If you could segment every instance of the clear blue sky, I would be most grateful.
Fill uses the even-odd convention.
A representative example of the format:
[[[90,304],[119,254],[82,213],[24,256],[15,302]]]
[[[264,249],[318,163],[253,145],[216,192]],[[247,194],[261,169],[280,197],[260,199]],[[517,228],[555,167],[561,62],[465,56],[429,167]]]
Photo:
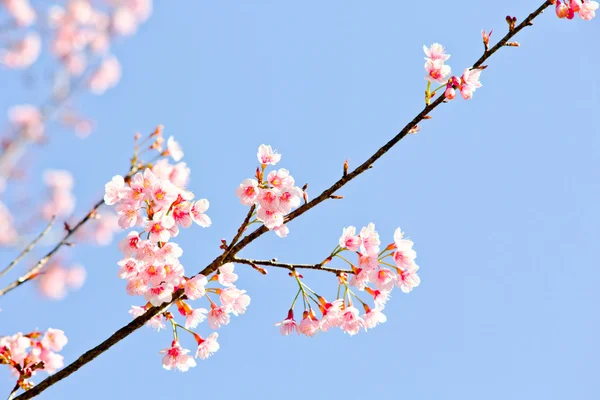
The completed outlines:
[[[170,344],[170,333],[142,329],[74,375],[42,394],[42,399],[72,399],[200,397],[318,399],[332,398],[507,399],[598,399],[600,247],[600,138],[597,117],[600,104],[599,53],[600,21],[561,21],[550,11],[517,38],[522,48],[506,48],[492,58],[472,101],[457,100],[436,110],[419,134],[405,139],[372,169],[339,192],[346,199],[327,203],[292,223],[286,240],[267,234],[242,253],[246,256],[308,263],[318,261],[334,247],[344,226],[374,223],[387,242],[398,225],[415,241],[422,284],[409,295],[396,291],[385,310],[389,322],[367,333],[351,337],[336,331],[313,337],[281,337],[273,324],[284,317],[295,290],[293,281],[280,269],[264,277],[240,266],[240,284],[253,298],[247,313],[219,331],[221,351],[186,374],[162,370],[158,352]],[[392,2],[343,1],[271,2],[156,2],[153,16],[136,36],[115,48],[123,64],[123,82],[101,97],[82,97],[80,103],[100,125],[94,135],[83,141],[57,130],[36,161],[35,172],[47,167],[72,169],[81,213],[102,194],[103,183],[127,168],[133,132],[161,124],[182,143],[192,174],[190,189],[211,201],[212,228],[186,230],[178,239],[185,252],[182,260],[187,270],[198,271],[217,254],[220,238],[230,237],[246,213],[233,193],[240,181],[254,172],[257,146],[265,142],[283,153],[282,163],[314,196],[338,178],[345,158],[356,166],[398,131],[422,106],[424,79],[422,44],[444,43],[452,57],[449,62],[457,73],[481,55],[480,30],[494,28],[494,40],[506,32],[506,14],[522,17],[540,5],[541,0]],[[116,274],[120,254],[114,245],[107,248],[80,246],[70,256],[87,267],[89,279],[83,289],[59,303],[41,300],[31,285],[0,299],[0,327],[3,334],[53,326],[67,331],[70,341],[63,353],[69,362],[131,320],[127,309],[138,300],[127,296]],[[0,109],[38,96],[20,89],[19,74],[2,71]],[[335,288],[334,276],[305,273],[309,283],[332,296]],[[0,393],[8,393],[13,384],[4,370],[0,374]],[[13,255],[2,253],[1,266]]]

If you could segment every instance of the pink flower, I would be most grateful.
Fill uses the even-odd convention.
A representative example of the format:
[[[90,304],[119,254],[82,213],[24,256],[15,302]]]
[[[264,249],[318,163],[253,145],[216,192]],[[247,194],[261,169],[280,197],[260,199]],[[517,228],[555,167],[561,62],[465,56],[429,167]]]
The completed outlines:
[[[172,215],[176,223],[185,228],[189,228],[193,222],[190,213],[191,203],[187,201],[184,201],[173,206],[172,211]]]
[[[126,36],[133,35],[137,31],[138,23],[135,13],[130,9],[126,7],[121,6],[116,9],[112,16],[112,27],[115,33],[119,35]]]
[[[258,182],[254,179],[245,179],[239,186],[236,190],[236,196],[240,197],[240,202],[246,206],[250,206],[254,204],[257,200],[259,193]]]
[[[405,293],[409,293],[415,287],[419,286],[420,282],[420,278],[417,274],[418,266],[415,264],[406,269],[401,271],[395,284]]]
[[[85,280],[86,275],[84,267],[76,266],[67,269],[57,262],[54,262],[47,266],[44,271],[37,279],[38,287],[41,293],[45,296],[54,299],[60,299],[65,297],[69,288],[76,289],[80,288]]]
[[[208,283],[207,279],[203,274],[199,274],[185,282],[184,287],[185,295],[191,300],[195,300],[204,297],[205,293],[205,287]]]
[[[292,209],[296,208],[300,205],[303,193],[301,189],[297,187],[289,187],[280,189],[278,210],[282,213],[286,214],[292,211]]]
[[[370,273],[370,280],[375,283],[378,290],[382,291],[386,291],[388,292],[392,290],[396,282],[396,276],[390,269],[382,268],[378,271],[375,270]]]
[[[263,144],[259,146],[257,155],[259,163],[263,165],[275,165],[281,160],[281,155],[273,151],[270,145],[265,145]]]
[[[558,18],[566,18],[569,14],[569,7],[560,0],[556,1],[556,7],[555,11]]]
[[[121,77],[121,66],[116,57],[112,56],[104,60],[100,66],[91,77],[88,83],[90,90],[93,94],[102,95],[106,90],[116,86]]]
[[[38,140],[43,136],[45,128],[43,122],[43,118],[41,113],[38,108],[31,105],[26,104],[24,105],[19,105],[11,107],[8,112],[8,116],[11,123],[16,129],[21,130],[26,137],[32,140]]]
[[[449,100],[452,100],[456,98],[456,92],[454,88],[452,87],[447,87],[444,94],[445,98]]]
[[[149,240],[153,242],[166,242],[170,239],[171,235],[169,229],[173,227],[175,224],[173,217],[160,212],[153,215],[153,219],[148,221],[145,230],[147,232],[149,232]]]
[[[141,278],[138,277],[134,278],[130,278],[127,283],[126,290],[127,294],[133,296],[145,296],[149,289],[147,282]]]
[[[220,298],[222,305],[226,307],[228,311],[232,313],[236,316],[244,314],[247,308],[250,303],[250,297],[247,295],[245,290],[241,290],[234,287],[229,287],[221,291]]]
[[[0,61],[6,66],[10,68],[24,69],[32,65],[39,57],[41,50],[41,39],[37,33],[28,33],[23,39],[16,41],[7,49],[0,50]]]
[[[169,181],[164,181],[152,187],[151,194],[152,199],[154,202],[156,207],[155,210],[159,210],[166,209],[177,199],[178,193],[178,188]]]
[[[414,243],[410,240],[403,238],[404,233],[398,227],[394,234],[394,244],[396,248],[393,258],[397,266],[402,269],[406,269],[410,268],[414,265],[414,261],[416,257],[416,252],[412,248]]]
[[[352,276],[349,283],[353,286],[357,287],[358,290],[365,290],[365,289],[369,282],[370,270],[364,269],[358,269]]]
[[[208,314],[208,324],[211,329],[218,329],[223,325],[227,325],[230,321],[230,317],[225,306],[216,306],[212,303],[211,308]]]
[[[376,307],[380,309],[384,309],[385,305],[391,296],[389,291],[386,291],[374,290],[370,288],[366,288],[366,291],[373,296],[373,299]]]
[[[140,274],[141,270],[139,263],[136,259],[132,258],[127,258],[117,262],[120,267],[118,274],[119,278],[128,280],[136,277]]]
[[[209,227],[212,223],[210,218],[206,215],[204,213],[208,210],[209,206],[209,201],[205,199],[200,199],[194,203],[191,207],[190,212],[191,217],[193,221],[202,227]]]
[[[275,187],[280,188],[289,187],[294,185],[294,178],[290,175],[288,170],[283,168],[276,171],[271,171],[268,175],[267,179],[270,184]]]
[[[104,201],[107,205],[111,205],[115,204],[120,201],[123,197],[124,193],[123,189],[125,188],[125,183],[123,177],[119,175],[117,175],[112,178],[112,180],[105,185],[105,190]]]
[[[353,306],[348,306],[342,311],[341,318],[341,326],[344,332],[352,336],[358,333],[360,329],[365,326],[363,319],[359,315],[359,311]]]
[[[258,209],[256,216],[258,220],[262,222],[268,229],[274,229],[284,224],[284,216],[280,212],[266,209],[262,207]]]
[[[161,314],[158,314],[146,323],[146,325],[157,331],[166,328],[164,321],[163,323],[163,318]],[[128,312],[132,315],[133,319],[142,315],[146,312],[146,308],[137,306],[132,306],[132,309]]]
[[[292,309],[290,309],[288,313],[288,317],[284,320],[274,325],[276,326],[280,326],[280,333],[285,336],[287,336],[294,332],[299,333],[299,329],[297,324],[295,320],[294,319],[294,314]]]
[[[441,44],[437,43],[433,43],[430,48],[423,46],[424,53],[428,56],[424,59],[436,60],[440,60],[445,61],[449,59],[450,55],[445,53],[445,49],[444,48]]]
[[[43,346],[53,351],[57,352],[62,350],[64,346],[68,343],[68,339],[62,330],[57,329],[49,328],[46,332],[41,342]]]
[[[375,226],[372,222],[366,227],[362,228],[359,236],[361,237],[360,252],[364,255],[375,256],[379,253],[380,249],[379,247],[380,243],[379,234],[375,230]]]
[[[177,243],[169,242],[164,244],[162,248],[157,251],[157,257],[165,259],[168,263],[176,263],[179,257],[182,257],[183,251]]]
[[[479,69],[472,69],[466,68],[461,78],[461,83],[460,90],[462,97],[466,100],[472,98],[473,92],[482,85],[479,81],[481,70]]]
[[[40,352],[39,359],[44,362],[44,369],[47,373],[52,374],[64,366],[64,356],[60,355],[46,349],[44,349]]]
[[[337,327],[341,325],[342,321],[342,314],[341,307],[343,304],[343,299],[338,299],[330,303],[324,303],[326,304],[320,307],[323,314],[320,325],[321,330],[325,332],[330,328]]]
[[[188,329],[193,329],[197,327],[200,323],[206,320],[207,316],[208,310],[203,308],[199,308],[192,311],[186,316],[186,320],[184,326]]]
[[[450,66],[444,64],[444,61],[440,59],[434,60],[427,60],[424,67],[425,67],[427,74],[425,77],[425,79],[431,82],[445,83],[449,74],[450,74],[451,70]]]
[[[229,287],[229,286],[233,286],[233,282],[237,281],[238,275],[234,273],[234,263],[227,263],[222,265],[219,269],[218,280],[221,285]]]
[[[122,229],[126,229],[131,228],[141,223],[142,219],[139,214],[138,211],[139,204],[130,202],[123,202],[116,205],[115,210],[119,217],[118,224]]]
[[[595,16],[595,12],[599,7],[599,3],[595,1],[585,0],[583,0],[583,2],[581,6],[579,12],[579,16],[584,20],[590,20],[594,18]]]
[[[305,311],[304,316],[299,325],[299,332],[307,336],[313,336],[317,334],[320,328],[320,323],[312,313],[312,310],[310,313]]]
[[[168,283],[164,283],[157,286],[149,287],[144,296],[145,300],[150,302],[154,306],[159,306],[164,303],[172,301],[172,295],[174,290],[174,286]]]
[[[363,316],[365,328],[373,329],[376,325],[387,322],[387,317],[382,313],[380,309],[376,308],[375,309],[371,309],[365,314]]]
[[[2,2],[8,11],[15,20],[19,26],[28,26],[32,24],[36,19],[36,15],[34,10],[31,6],[28,0],[2,0]]]
[[[259,192],[258,201],[261,207],[267,210],[272,211],[279,211],[279,201],[280,191],[277,189],[264,189]]]
[[[178,162],[179,161],[183,158],[184,154],[179,143],[174,140],[173,136],[170,136],[167,141],[167,151],[168,153],[174,161]]]
[[[214,332],[204,339],[197,335],[196,339],[198,343],[198,346],[196,354],[196,358],[206,359],[219,350],[220,346],[217,341],[218,333]]]
[[[170,370],[175,367],[182,372],[185,372],[189,370],[189,368],[196,366],[196,361],[190,356],[186,354],[190,351],[187,349],[183,349],[177,341],[173,341],[173,342],[170,348],[163,349],[160,353],[165,355],[162,360],[163,368]]]
[[[279,237],[284,238],[289,234],[289,228],[284,224],[272,228],[274,229],[273,230]]]
[[[339,247],[347,249],[351,251],[357,251],[361,243],[361,238],[356,235],[356,229],[353,225],[343,229],[342,235],[340,238],[339,243]]]

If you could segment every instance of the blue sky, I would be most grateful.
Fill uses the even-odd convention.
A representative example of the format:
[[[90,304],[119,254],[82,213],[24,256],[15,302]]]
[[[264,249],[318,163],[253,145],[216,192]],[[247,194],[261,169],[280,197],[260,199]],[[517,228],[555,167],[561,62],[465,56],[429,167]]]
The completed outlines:
[[[219,331],[221,350],[186,374],[162,370],[158,352],[170,344],[170,333],[140,330],[66,380],[43,393],[42,399],[170,398],[174,395],[296,399],[342,397],[361,400],[372,396],[435,399],[597,398],[600,320],[596,307],[599,302],[600,176],[600,139],[597,117],[600,101],[598,21],[562,21],[549,11],[516,38],[522,47],[504,49],[491,59],[481,78],[483,85],[469,102],[457,100],[436,110],[419,133],[405,139],[369,171],[339,191],[345,200],[327,202],[291,224],[287,240],[269,233],[243,251],[243,256],[303,263],[319,262],[335,245],[344,226],[374,223],[387,243],[398,225],[415,241],[422,284],[409,295],[396,291],[385,310],[389,322],[367,333],[352,337],[333,331],[314,338],[280,336],[274,323],[284,318],[296,288],[284,270],[273,270],[265,277],[241,266],[239,285],[253,297],[248,312]],[[465,0],[458,7],[447,2],[331,1],[186,2],[177,6],[157,1],[154,14],[135,37],[115,47],[123,66],[123,82],[101,97],[82,96],[79,103],[98,123],[98,130],[85,141],[56,129],[50,143],[38,151],[32,179],[39,182],[42,168],[72,169],[80,213],[101,195],[104,183],[127,168],[133,134],[161,124],[182,143],[193,176],[189,188],[210,201],[211,229],[191,228],[178,237],[187,271],[198,271],[218,253],[219,239],[231,236],[247,212],[233,193],[238,183],[255,171],[257,146],[267,142],[283,154],[281,167],[289,169],[299,183],[309,182],[309,195],[315,196],[339,177],[344,159],[357,166],[421,110],[424,87],[422,45],[440,41],[452,56],[449,63],[458,73],[481,55],[480,29],[494,29],[493,41],[505,33],[507,13],[521,18],[539,6],[540,0],[491,2]],[[87,267],[87,285],[61,302],[45,301],[29,286],[0,299],[1,334],[53,327],[64,329],[71,339],[63,353],[69,362],[129,321],[128,307],[139,302],[128,296],[116,274],[120,254],[114,245],[107,248],[80,246],[69,255]],[[19,73],[2,71],[0,108],[44,97],[33,90],[23,90]],[[306,273],[308,283],[333,297],[336,285],[333,275]],[[0,374],[0,394],[13,387],[6,371]],[[0,264],[6,264],[13,253],[2,252]]]

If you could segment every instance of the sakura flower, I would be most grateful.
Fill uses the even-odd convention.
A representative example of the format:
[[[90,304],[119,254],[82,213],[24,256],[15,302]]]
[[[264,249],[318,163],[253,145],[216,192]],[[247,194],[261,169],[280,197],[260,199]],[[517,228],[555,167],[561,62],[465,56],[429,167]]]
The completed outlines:
[[[44,364],[44,370],[50,374],[53,374],[64,366],[64,356],[60,355],[46,349],[43,349],[40,353],[39,358]]]
[[[51,350],[56,352],[61,351],[68,341],[64,331],[57,329],[49,328],[46,332],[41,342],[43,346]]]
[[[205,287],[208,283],[207,279],[203,274],[199,274],[185,282],[184,287],[185,295],[191,300],[195,300],[201,298],[205,295]]]
[[[365,328],[373,329],[376,325],[387,322],[387,317],[382,313],[380,309],[376,308],[374,309],[370,309],[367,313],[363,315],[363,317]]]
[[[3,4],[19,26],[28,26],[35,22],[36,18],[36,14],[34,10],[31,6],[28,0],[3,0],[2,2]]]
[[[172,215],[175,221],[179,225],[184,228],[189,228],[193,222],[190,214],[191,206],[190,202],[185,201],[174,205],[172,209]]]
[[[278,236],[282,238],[286,237],[289,233],[289,228],[284,224],[283,224],[273,228],[273,230],[277,235]]]
[[[148,221],[145,228],[146,232],[149,232],[149,240],[153,242],[167,242],[172,235],[169,229],[173,227],[175,224],[173,217],[165,214],[163,212],[159,212],[153,215],[152,220]]]
[[[356,229],[353,225],[343,229],[342,235],[340,238],[339,243],[339,247],[347,249],[351,251],[357,251],[361,243],[361,238],[356,235]]]
[[[370,281],[374,282],[378,290],[388,292],[392,290],[396,282],[396,276],[390,269],[382,268],[378,271],[372,271],[370,274]]]
[[[219,269],[218,280],[221,285],[229,287],[229,286],[233,286],[233,282],[234,282],[238,279],[238,275],[234,273],[234,263],[227,263],[222,265]]]
[[[28,104],[23,105],[19,105],[11,107],[8,112],[8,117],[11,123],[16,129],[21,130],[26,137],[32,140],[39,140],[43,136],[45,128],[43,122],[42,114],[38,108]]]
[[[317,334],[320,328],[320,323],[312,313],[312,312],[305,312],[304,318],[301,321],[298,328],[299,332],[307,336],[313,336]]]
[[[444,64],[442,59],[438,59],[434,60],[427,60],[424,67],[427,73],[425,79],[431,82],[445,83],[449,74],[450,74],[451,70],[450,66]]]
[[[338,299],[330,303],[326,303],[322,306],[320,306],[323,316],[320,323],[320,329],[325,332],[330,328],[337,327],[342,323],[342,314],[341,307],[343,304],[343,300]]]
[[[203,308],[194,309],[194,310],[186,316],[186,320],[184,326],[188,329],[193,329],[197,327],[200,323],[206,320],[207,316],[208,310]]]
[[[347,333],[352,336],[358,333],[360,329],[365,326],[364,320],[359,316],[359,311],[353,306],[348,306],[342,311],[341,316],[341,327],[345,333]]]
[[[461,78],[461,83],[460,90],[462,97],[466,100],[472,98],[473,92],[483,85],[479,82],[479,78],[482,70],[480,69],[472,69],[466,68]]]
[[[159,331],[166,328],[164,321],[163,323],[163,318],[161,314],[157,314],[145,324],[158,332]],[[146,308],[137,306],[132,306],[132,309],[128,312],[135,318],[146,313]]]
[[[208,314],[208,324],[211,329],[218,329],[223,325],[227,325],[230,321],[230,317],[225,306],[216,306],[211,304],[211,309]]]
[[[192,220],[202,227],[209,227],[212,223],[210,218],[206,215],[204,213],[208,210],[209,206],[209,201],[205,199],[200,199],[191,205],[190,213]]]
[[[417,274],[418,267],[416,264],[400,272],[397,279],[396,284],[404,293],[409,293],[415,287],[419,286],[420,282],[420,278]]]
[[[181,248],[177,243],[169,242],[164,244],[162,248],[157,251],[157,256],[160,258],[164,258],[166,262],[172,264],[176,263],[178,258],[182,256],[183,252]]]
[[[13,42],[9,48],[0,50],[0,62],[10,68],[24,69],[32,65],[39,57],[41,50],[41,39],[37,33],[28,33],[23,39]]]
[[[259,147],[257,155],[259,163],[263,165],[275,165],[279,162],[281,158],[281,154],[278,154],[272,150],[271,146],[262,144]]]
[[[250,297],[247,295],[245,290],[241,290],[234,287],[229,287],[223,290],[222,290],[219,296],[222,304],[224,306],[232,313],[236,316],[244,314],[250,302]]]
[[[170,136],[167,141],[167,151],[168,153],[174,161],[178,162],[179,161],[183,158],[184,154],[179,143],[174,140],[173,136]]]
[[[284,320],[274,325],[276,326],[280,326],[280,333],[285,336],[287,336],[294,332],[299,333],[299,329],[297,324],[295,320],[294,319],[293,311],[291,308],[288,313],[288,317]]]
[[[279,207],[279,199],[280,193],[278,189],[264,189],[260,191],[258,199],[260,206],[266,210],[273,211],[278,211]]]
[[[120,267],[118,274],[119,278],[124,279],[129,279],[137,277],[140,274],[141,270],[137,260],[133,258],[126,258],[126,259],[119,261],[118,264]]]
[[[450,55],[445,53],[445,49],[444,48],[441,44],[437,43],[433,43],[428,49],[426,46],[423,46],[423,50],[427,56],[426,60],[429,59],[433,61],[434,60],[440,60],[445,61],[449,59]]]
[[[365,289],[369,282],[370,272],[369,270],[365,269],[361,269],[359,268],[352,276],[349,283],[353,286],[357,287],[357,289],[361,291]]]
[[[245,179],[239,186],[236,190],[236,196],[240,197],[240,202],[246,206],[250,206],[254,204],[257,200],[259,193],[258,182],[254,179]]]
[[[174,286],[168,283],[164,283],[157,286],[151,287],[147,290],[144,296],[146,301],[148,301],[154,306],[158,306],[165,302],[170,302],[172,299],[172,295],[174,290]]]
[[[279,212],[286,214],[292,211],[292,209],[296,208],[300,205],[302,197],[302,190],[297,187],[289,187],[281,189],[279,197]]]
[[[128,36],[134,34],[137,30],[138,25],[136,16],[132,10],[127,7],[118,7],[112,16],[112,27],[115,33],[122,36]]]
[[[145,296],[149,289],[147,282],[143,279],[139,277],[135,277],[133,278],[129,278],[126,288],[127,294],[133,296]]]
[[[120,201],[123,197],[124,193],[125,183],[123,177],[119,175],[117,175],[112,178],[112,180],[105,185],[105,190],[104,201],[107,205],[111,205],[115,204]]]
[[[110,57],[103,61],[100,66],[91,77],[88,83],[91,92],[98,95],[103,94],[106,90],[115,86],[119,81],[121,77],[121,66],[116,57]]]
[[[219,350],[220,346],[217,340],[219,333],[213,332],[205,339],[201,338],[198,334],[196,337],[198,344],[196,355],[197,358],[206,359]]]
[[[359,235],[361,239],[360,250],[361,254],[370,256],[377,255],[380,251],[379,247],[380,243],[379,234],[375,230],[375,225],[371,222],[367,227],[363,227]]]
[[[270,229],[274,229],[284,224],[284,216],[280,212],[266,209],[262,207],[258,209],[256,216],[259,221],[263,222],[266,228]]]
[[[138,212],[138,205],[134,203],[128,202],[124,202],[118,204],[115,208],[119,218],[118,221],[118,225],[123,229],[128,229],[140,224],[143,221]]]
[[[163,349],[160,353],[165,355],[162,360],[163,368],[170,370],[173,368],[177,368],[180,372],[185,372],[189,370],[189,368],[196,366],[196,361],[190,356],[186,354],[190,351],[187,349],[183,349],[177,341],[173,341],[173,342],[170,348]]]
[[[566,18],[569,14],[569,7],[560,0],[556,1],[556,7],[555,11],[558,18]]]
[[[587,0],[583,0],[583,3],[582,3],[578,12],[580,17],[584,20],[590,20],[594,18],[595,16],[595,12],[599,7],[599,3],[595,1]]]
[[[294,178],[290,175],[288,170],[283,168],[276,171],[271,171],[267,177],[267,181],[273,186],[279,188],[290,187],[294,185]]]
[[[151,192],[151,197],[155,204],[157,210],[168,209],[169,206],[176,200],[178,195],[177,191],[177,187],[169,181],[162,181],[162,182],[152,187]]]

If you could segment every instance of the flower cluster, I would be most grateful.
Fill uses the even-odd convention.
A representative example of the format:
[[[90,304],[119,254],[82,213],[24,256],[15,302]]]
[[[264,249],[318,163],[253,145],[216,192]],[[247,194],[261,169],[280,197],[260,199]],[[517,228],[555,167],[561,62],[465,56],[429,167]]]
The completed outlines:
[[[482,86],[479,80],[482,69],[475,69],[469,68],[465,69],[461,77],[459,78],[455,76],[448,78],[452,68],[444,63],[451,57],[445,51],[444,47],[438,43],[434,43],[430,47],[422,46],[427,57],[425,65],[426,74],[425,78],[428,82],[426,93],[427,102],[440,89],[445,88],[444,94],[446,99],[451,100],[456,98],[456,90],[458,89],[464,100],[471,99],[476,89]],[[491,33],[487,34],[483,31],[484,41],[487,47]],[[431,92],[430,85],[435,82],[443,84]]]
[[[585,0],[581,1],[577,0],[553,0],[552,3],[556,3],[556,15],[560,18],[573,19],[576,13],[579,15],[581,19],[586,20],[592,20],[595,16],[595,12],[599,7],[599,3],[595,1],[589,0]]]
[[[105,187],[105,203],[114,205],[119,217],[119,225],[123,228],[131,228],[137,225],[143,226],[143,231],[132,231],[118,244],[125,257],[119,263],[118,276],[127,281],[126,291],[130,295],[143,296],[146,302],[145,306],[134,306],[129,313],[135,317],[141,315],[152,306],[158,306],[166,302],[171,302],[176,291],[183,290],[186,298],[174,302],[178,313],[186,320],[181,324],[176,322],[173,313],[167,310],[151,319],[147,324],[158,331],[165,328],[167,323],[171,324],[174,335],[171,347],[164,349],[163,368],[184,371],[196,365],[194,358],[180,345],[178,332],[182,330],[192,334],[197,344],[196,358],[205,359],[218,350],[217,333],[213,332],[205,338],[193,331],[205,319],[212,330],[230,323],[231,315],[242,315],[251,301],[245,290],[235,288],[234,283],[238,278],[233,265],[224,263],[210,279],[201,274],[186,278],[184,268],[179,260],[184,251],[171,239],[177,237],[180,228],[190,227],[194,222],[203,227],[209,227],[212,221],[205,213],[210,203],[205,199],[194,201],[194,194],[184,188],[190,174],[184,162],[173,166],[163,158],[154,165],[129,177],[115,176]],[[159,151],[162,156],[170,155],[176,162],[184,156],[181,148],[173,138],[168,139],[163,151],[162,129],[157,129],[150,137],[153,143],[147,148]],[[188,301],[204,299],[208,300],[209,308],[193,308]],[[207,287],[210,280],[219,283],[221,287]]]
[[[45,333],[36,331],[26,334],[18,333],[11,336],[0,337],[0,364],[4,364],[8,365],[12,372],[18,375],[18,385],[22,388],[27,390],[34,385],[28,380],[38,372],[42,370],[51,375],[64,365],[63,356],[57,354],[68,342],[67,338],[62,330],[49,328]]]
[[[39,275],[36,281],[39,290],[42,295],[50,299],[57,300],[63,299],[70,290],[77,290],[84,284],[86,277],[86,271],[81,265],[73,265],[67,268],[62,260],[54,260],[44,267],[43,273]]]
[[[354,226],[344,228],[339,243],[323,264],[327,263],[337,257],[350,265],[352,278],[348,281],[348,274],[343,272],[337,273],[339,283],[337,300],[329,302],[312,290],[301,280],[302,276],[295,271],[290,274],[296,278],[299,288],[286,319],[279,323],[281,334],[288,335],[295,332],[310,336],[337,326],[350,335],[356,334],[362,329],[367,330],[387,321],[386,317],[382,312],[393,288],[398,287],[406,294],[421,283],[417,272],[419,268],[415,263],[416,253],[413,249],[413,242],[405,238],[399,227],[394,234],[394,242],[380,250],[380,238],[372,222],[357,234]],[[294,318],[294,305],[299,295],[303,296],[304,309],[302,321],[298,324]],[[352,290],[351,286],[370,295],[375,306],[371,307]],[[357,253],[357,266],[340,254],[346,251]],[[364,309],[364,314],[360,315],[359,309],[354,306],[354,300],[358,301]],[[310,302],[315,304],[321,314],[321,319],[318,318]],[[386,261],[389,257],[393,263]],[[338,295],[343,291],[343,296]]]
[[[256,220],[260,221],[270,230],[274,230],[279,237],[286,237],[289,231],[284,222],[284,216],[299,206],[303,198],[307,200],[306,193],[300,188],[296,186],[294,179],[286,169],[274,170],[265,175],[265,170],[268,165],[275,165],[281,160],[281,155],[274,152],[270,146],[264,144],[259,147],[257,156],[261,167],[256,170],[256,179],[250,178],[243,181],[236,190],[236,194],[243,205],[255,207]]]

